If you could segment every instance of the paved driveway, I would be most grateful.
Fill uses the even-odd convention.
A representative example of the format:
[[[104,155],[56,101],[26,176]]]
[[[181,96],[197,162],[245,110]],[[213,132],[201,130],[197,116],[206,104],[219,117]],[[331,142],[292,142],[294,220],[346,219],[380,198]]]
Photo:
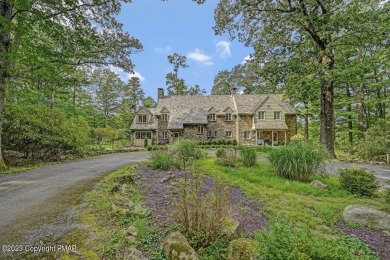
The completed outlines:
[[[64,214],[71,204],[80,199],[83,192],[90,190],[93,186],[100,178],[108,173],[125,166],[134,162],[145,160],[149,157],[148,153],[142,152],[126,153],[109,155],[72,161],[63,163],[56,165],[28,171],[18,174],[4,176],[0,176],[0,245],[13,243],[23,241],[24,235],[27,231],[40,227],[51,222],[56,218]]]
[[[337,174],[338,169],[353,168],[351,167],[360,168],[364,168],[368,170],[373,172],[377,179],[379,184],[383,187],[390,187],[390,184],[387,184],[386,181],[390,181],[390,167],[389,165],[369,164],[358,163],[336,162],[330,162],[326,164],[326,166],[327,171],[331,174]]]

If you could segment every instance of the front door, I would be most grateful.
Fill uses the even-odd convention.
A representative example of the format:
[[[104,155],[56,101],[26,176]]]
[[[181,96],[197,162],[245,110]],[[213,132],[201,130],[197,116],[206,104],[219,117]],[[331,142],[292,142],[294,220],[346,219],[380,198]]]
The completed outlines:
[[[273,132],[273,145],[278,145],[278,132]]]

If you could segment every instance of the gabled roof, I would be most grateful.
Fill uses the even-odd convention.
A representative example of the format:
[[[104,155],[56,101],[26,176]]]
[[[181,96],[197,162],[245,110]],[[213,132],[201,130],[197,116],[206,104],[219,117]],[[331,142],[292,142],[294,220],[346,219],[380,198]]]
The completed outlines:
[[[157,120],[154,114],[156,113],[156,109],[154,108],[139,108],[141,109],[137,110],[136,115],[143,114],[148,114],[150,115],[150,119],[149,123],[138,123],[136,117],[134,117],[134,119],[130,127],[131,130],[155,130],[157,127]]]
[[[182,129],[184,124],[207,124],[207,114],[211,112],[218,114],[225,114],[224,110],[229,107],[234,107],[232,99],[230,95],[213,95],[209,96],[167,96],[160,98],[157,107],[157,112],[164,108],[168,109],[170,112],[170,118],[168,124],[168,128],[173,129]]]
[[[257,94],[244,94],[240,95],[234,95],[235,102],[237,107],[237,112],[240,114],[252,114],[267,101],[267,100],[272,99],[277,103],[286,114],[296,114],[296,113],[290,106],[286,101],[283,101],[283,95],[281,94],[271,94],[267,95]]]

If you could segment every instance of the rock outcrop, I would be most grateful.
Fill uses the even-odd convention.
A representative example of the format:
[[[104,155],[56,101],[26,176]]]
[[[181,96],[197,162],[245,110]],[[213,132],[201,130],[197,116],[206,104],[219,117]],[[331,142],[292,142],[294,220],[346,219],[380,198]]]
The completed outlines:
[[[343,217],[346,223],[354,225],[361,225],[363,226],[381,230],[390,230],[390,214],[369,207],[358,205],[350,205],[345,208],[343,213]]]
[[[170,234],[164,239],[164,245],[163,247],[164,253],[168,260],[197,260],[199,259],[197,254],[194,249],[190,246],[186,238],[179,232],[174,232]]]

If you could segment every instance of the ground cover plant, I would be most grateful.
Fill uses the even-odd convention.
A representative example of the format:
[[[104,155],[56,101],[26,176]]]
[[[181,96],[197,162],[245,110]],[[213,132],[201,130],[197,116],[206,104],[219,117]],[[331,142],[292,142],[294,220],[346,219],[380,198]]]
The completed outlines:
[[[226,167],[215,163],[215,158],[203,158],[196,165],[196,169],[216,178],[223,180],[228,185],[238,187],[251,198],[263,203],[263,210],[272,224],[267,231],[263,231],[256,238],[262,246],[259,251],[267,254],[272,259],[296,259],[300,257],[307,259],[313,258],[318,259],[329,259],[333,257],[340,259],[354,259],[359,255],[364,259],[376,259],[377,257],[358,239],[345,236],[338,226],[342,219],[342,213],[345,207],[350,204],[358,204],[370,206],[384,210],[388,207],[383,200],[371,198],[359,198],[342,189],[336,177],[312,176],[307,180],[317,179],[328,185],[328,189],[321,189],[315,188],[306,183],[285,179],[275,175],[270,164],[263,162],[259,162],[254,167],[248,168],[243,167],[239,168]],[[299,243],[295,243],[297,231],[300,235]],[[281,232],[280,228],[292,231],[290,232]],[[285,246],[278,247],[278,243]],[[338,244],[337,247],[329,246]]]

